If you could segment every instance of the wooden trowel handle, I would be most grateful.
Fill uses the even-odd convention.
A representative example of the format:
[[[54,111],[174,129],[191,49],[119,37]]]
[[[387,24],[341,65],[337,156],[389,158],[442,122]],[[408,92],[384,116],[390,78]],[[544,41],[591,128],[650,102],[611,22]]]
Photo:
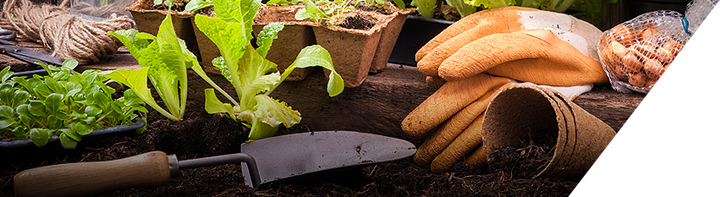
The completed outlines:
[[[119,189],[137,187],[148,187],[164,185],[169,181],[171,175],[167,156],[164,152],[158,151],[154,151],[126,158],[109,161],[92,162],[61,164],[30,169],[18,173],[14,178],[14,186],[16,197],[31,196],[75,196],[95,194]]]

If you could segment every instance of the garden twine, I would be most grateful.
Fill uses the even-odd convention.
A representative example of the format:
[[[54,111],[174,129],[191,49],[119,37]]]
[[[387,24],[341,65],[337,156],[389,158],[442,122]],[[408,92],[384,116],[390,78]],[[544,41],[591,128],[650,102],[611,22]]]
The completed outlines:
[[[112,15],[105,20],[99,21],[88,19],[72,13],[67,6],[69,0],[65,0],[58,6],[45,4],[41,5],[35,5],[27,0],[8,0],[4,3],[2,12],[0,15],[0,27],[6,29],[10,29],[15,31],[19,39],[43,44],[47,48],[52,49],[51,55],[64,60],[69,59],[75,59],[81,64],[95,63],[100,61],[101,57],[114,54],[118,48],[122,46],[121,42],[106,32],[135,28],[135,24],[134,20],[127,16],[120,16]]]

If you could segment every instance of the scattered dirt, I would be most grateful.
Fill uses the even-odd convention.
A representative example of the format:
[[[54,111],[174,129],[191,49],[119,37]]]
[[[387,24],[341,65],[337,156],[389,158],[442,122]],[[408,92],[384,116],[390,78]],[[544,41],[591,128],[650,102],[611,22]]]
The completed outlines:
[[[488,154],[490,159],[487,166],[467,166],[459,163],[446,173],[432,173],[429,169],[416,166],[411,157],[395,161],[349,169],[319,176],[271,183],[256,189],[244,186],[240,165],[232,164],[182,170],[179,176],[172,178],[169,183],[163,186],[146,188],[133,188],[107,192],[95,196],[284,196],[567,196],[577,184],[578,180],[545,179],[529,179],[539,166],[545,163],[552,152],[545,144],[554,142],[533,137],[534,144],[528,147],[510,148]],[[173,122],[153,110],[145,115],[148,122],[146,132],[139,134],[132,132],[114,134],[95,141],[82,141],[75,150],[63,150],[58,143],[32,152],[0,150],[0,196],[13,196],[12,176],[23,170],[46,165],[77,162],[104,161],[128,157],[147,152],[158,150],[177,155],[181,160],[240,152],[240,143],[245,141],[248,131],[241,124],[221,115],[209,115],[203,109],[201,94],[203,87],[191,87],[185,118],[180,122]],[[302,122],[290,129],[281,127],[277,135],[310,131]],[[205,84],[196,75],[192,74],[190,84]],[[211,75],[214,81],[219,82],[221,76]],[[421,141],[412,140],[418,147]]]

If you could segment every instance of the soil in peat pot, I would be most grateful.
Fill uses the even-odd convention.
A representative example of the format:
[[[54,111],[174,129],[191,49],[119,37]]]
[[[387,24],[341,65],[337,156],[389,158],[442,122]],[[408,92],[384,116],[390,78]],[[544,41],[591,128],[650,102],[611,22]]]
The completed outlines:
[[[366,30],[372,28],[375,24],[374,22],[365,18],[361,15],[353,15],[355,16],[348,17],[344,19],[342,23],[341,23],[337,25],[345,28],[350,29]]]
[[[490,159],[487,166],[468,166],[458,163],[449,172],[435,173],[414,164],[412,157],[389,162],[347,169],[309,178],[274,182],[255,189],[244,185],[240,164],[230,164],[181,170],[179,176],[170,179],[169,183],[159,187],[123,189],[100,194],[95,196],[119,197],[138,196],[180,196],[568,196],[579,180],[543,179],[529,179],[547,160],[552,152],[552,148],[538,140],[533,145],[526,147],[504,149],[488,154]],[[240,124],[222,115],[207,114],[203,108],[204,99],[202,92],[206,87],[190,87],[187,107],[183,122],[173,122],[151,109],[146,115],[148,124],[145,132],[141,134],[113,135],[96,143],[81,143],[75,150],[65,151],[60,148],[50,156],[42,157],[40,161],[14,162],[0,166],[0,196],[13,196],[13,176],[23,170],[46,165],[77,162],[103,161],[124,158],[151,151],[159,150],[169,154],[176,154],[180,160],[217,155],[236,153],[240,151],[240,143],[244,141],[249,131]],[[281,127],[276,135],[311,131],[303,122],[290,128]],[[189,72],[189,84],[206,84],[203,80]],[[214,82],[219,82],[223,80],[222,76],[210,75]],[[422,143],[422,139],[407,139],[418,146]],[[220,83],[224,90],[230,90],[227,85]]]

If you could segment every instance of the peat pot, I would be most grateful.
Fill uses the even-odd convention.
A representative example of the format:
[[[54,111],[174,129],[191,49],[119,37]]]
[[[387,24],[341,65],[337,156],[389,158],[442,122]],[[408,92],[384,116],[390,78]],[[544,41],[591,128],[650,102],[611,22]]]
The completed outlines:
[[[137,29],[140,32],[148,33],[153,35],[157,35],[159,27],[166,16],[168,11],[165,11],[152,9],[153,4],[153,0],[139,0],[126,8],[131,14],[136,23]],[[170,11],[172,21],[177,37],[185,41],[187,48],[197,56],[201,56],[199,50],[193,29],[191,19],[195,14],[189,11],[174,11]]]

